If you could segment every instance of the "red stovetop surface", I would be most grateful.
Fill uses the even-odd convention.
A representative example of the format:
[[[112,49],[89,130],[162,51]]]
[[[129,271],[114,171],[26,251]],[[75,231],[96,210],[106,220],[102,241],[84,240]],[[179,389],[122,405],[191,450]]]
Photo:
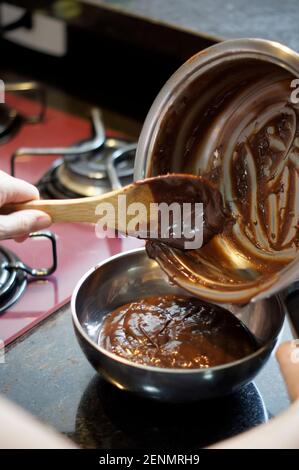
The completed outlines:
[[[44,319],[68,301],[77,282],[86,271],[103,260],[119,252],[142,246],[143,242],[130,238],[101,240],[95,237],[94,226],[87,224],[79,224],[54,224],[51,229],[57,235],[58,267],[55,273],[46,280],[39,280],[28,283],[26,290],[14,306],[0,315],[0,338],[6,345]],[[48,108],[44,123],[23,126],[16,136],[7,143],[0,146],[0,169],[9,172],[10,157],[15,149],[22,146],[67,146],[90,136],[90,126],[88,121],[82,119],[55,109]],[[32,266],[48,266],[51,262],[51,251],[49,243],[43,239],[31,239],[21,244],[11,241],[1,242],[1,245],[7,247],[19,255],[22,260]],[[17,162],[16,171],[16,176],[34,183],[42,176],[55,158],[49,156],[33,157],[27,156]],[[27,113],[34,112],[36,105],[29,100],[15,96],[11,96],[6,100],[19,109],[25,109]],[[113,135],[116,133],[108,132]]]

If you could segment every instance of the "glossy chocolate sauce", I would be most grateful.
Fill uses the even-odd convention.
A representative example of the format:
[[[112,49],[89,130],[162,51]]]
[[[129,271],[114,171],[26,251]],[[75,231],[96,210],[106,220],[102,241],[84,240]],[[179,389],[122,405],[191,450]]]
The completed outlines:
[[[195,298],[190,298],[183,296],[167,295],[163,296],[152,296],[120,307],[105,317],[99,337],[99,345],[107,350],[135,363],[166,368],[206,368],[224,364],[240,359],[254,352],[257,348],[256,340],[246,327],[233,315],[225,309],[207,304]]]
[[[173,170],[201,175],[213,183],[221,192],[226,210],[236,219],[233,229],[214,238],[201,249],[184,252],[153,242],[147,243],[147,251],[150,257],[155,258],[173,281],[195,293],[196,285],[209,290],[209,298],[213,299],[211,291],[225,292],[226,301],[235,301],[228,293],[242,290],[243,300],[247,301],[258,292],[276,281],[278,273],[297,256],[299,242],[299,106],[290,101],[292,76],[276,67],[252,61],[251,65],[247,63],[225,73],[212,83],[218,91],[213,94],[204,79],[190,85],[178,103],[171,108],[165,117],[157,137],[152,159],[151,174],[168,172]],[[209,94],[214,96],[204,102]]]
[[[186,242],[194,240],[197,235],[202,231],[203,245],[207,243],[217,234],[229,229],[234,222],[234,220],[224,207],[222,196],[218,189],[211,182],[204,178],[192,175],[177,175],[169,174],[164,176],[146,180],[149,184],[154,202],[158,204],[164,203],[171,207],[172,204],[177,203],[180,210],[179,226],[176,226],[177,222],[172,211],[170,211],[168,223],[164,229],[166,237],[162,238],[163,233],[162,226],[161,213],[159,213],[158,226],[158,233],[161,235],[158,241],[181,250],[186,249]],[[197,224],[195,219],[196,209],[195,203],[203,203],[203,224]],[[183,204],[190,204],[187,215],[183,208]],[[174,237],[175,231],[180,236]]]

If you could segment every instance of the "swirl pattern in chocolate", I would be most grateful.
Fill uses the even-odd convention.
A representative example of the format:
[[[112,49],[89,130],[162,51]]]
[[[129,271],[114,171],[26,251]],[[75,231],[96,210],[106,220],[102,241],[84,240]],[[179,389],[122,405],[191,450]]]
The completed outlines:
[[[292,75],[272,66],[253,62],[251,68],[247,65],[233,70],[215,84],[220,93],[207,103],[203,103],[210,90],[201,88],[201,83],[193,84],[184,96],[184,107],[180,104],[180,113],[172,111],[165,119],[157,139],[151,172],[183,171],[203,176],[215,184],[221,192],[227,209],[234,217],[236,221],[231,230],[213,239],[203,248],[189,252],[182,252],[152,243],[147,244],[148,255],[157,260],[173,281],[193,293],[210,300],[233,302],[247,301],[277,281],[279,274],[297,256],[299,241],[299,105],[290,102]],[[170,141],[170,133],[177,136]]]
[[[99,338],[99,345],[108,350],[132,362],[145,365],[167,368],[182,368],[187,369],[206,368],[229,363],[253,353],[257,348],[257,342],[253,336],[234,315],[222,308],[206,304],[198,299],[181,296],[167,295],[149,297],[120,307],[108,315],[104,319]]]

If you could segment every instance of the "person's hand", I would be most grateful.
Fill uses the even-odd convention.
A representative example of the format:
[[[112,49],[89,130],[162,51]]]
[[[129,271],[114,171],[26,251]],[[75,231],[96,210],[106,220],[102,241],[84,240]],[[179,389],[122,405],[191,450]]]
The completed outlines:
[[[298,433],[299,421],[299,340],[294,340],[285,342],[279,346],[276,352],[276,356],[292,403],[288,409],[265,424],[259,426],[241,434],[215,444],[210,448],[235,449],[239,448],[244,449],[299,449],[299,437]]]
[[[282,375],[285,381],[290,399],[292,402],[299,401],[299,340],[286,341],[280,345],[276,352],[276,357],[278,361]]]
[[[48,227],[51,223],[51,218],[44,212],[36,210],[25,210],[6,215],[0,215],[0,240],[12,238],[18,241],[22,241],[27,238],[28,234]],[[13,177],[0,170],[0,208],[6,204],[24,202],[35,199],[39,199],[39,193],[36,187],[22,180]]]

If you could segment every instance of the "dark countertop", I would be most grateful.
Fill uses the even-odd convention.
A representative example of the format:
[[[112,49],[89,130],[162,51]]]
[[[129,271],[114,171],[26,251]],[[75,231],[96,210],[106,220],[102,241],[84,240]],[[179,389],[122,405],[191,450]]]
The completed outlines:
[[[201,447],[264,422],[266,415],[271,416],[277,414],[289,405],[285,389],[273,356],[255,381],[256,386],[251,384],[238,393],[226,398],[188,405],[173,405],[161,404],[135,397],[117,389],[103,381],[95,372],[86,360],[77,343],[72,327],[70,308],[66,306],[36,328],[6,349],[5,363],[0,365],[0,392],[16,402],[44,421],[52,425],[82,446],[90,448],[146,448]],[[283,338],[290,337],[289,328],[285,328]]]
[[[283,2],[279,0],[231,0],[227,1],[219,0],[131,0],[84,0],[85,3],[100,4],[118,9],[127,13],[141,16],[149,21],[162,22],[171,26],[183,29],[218,40],[243,37],[257,37],[279,41],[298,51],[299,51],[299,35],[298,26],[299,14],[298,1],[290,0]]]
[[[299,51],[299,33],[298,28],[299,12],[297,0],[289,0],[285,2],[278,0],[231,0],[227,1],[219,0],[88,0],[76,1],[76,7],[71,8],[69,3],[44,0],[13,0],[9,3],[18,4],[34,10],[43,11],[54,16],[62,18],[69,22],[77,21],[79,17],[84,18],[84,25],[91,27],[97,22],[106,29],[106,33],[113,34],[114,26],[120,26],[116,34],[124,34],[124,39],[133,40],[142,40],[137,29],[127,30],[123,20],[120,24],[114,13],[127,18],[127,23],[132,26],[132,18],[137,23],[141,21],[149,23],[154,33],[157,26],[165,26],[170,30],[175,29],[178,33],[184,31],[196,36],[204,37],[214,42],[226,39],[245,37],[257,37],[279,41],[298,51]],[[118,22],[107,25],[103,24],[103,19],[113,19]],[[88,15],[87,8],[91,8],[93,19]],[[175,46],[179,49],[182,45],[178,42]],[[162,41],[161,48],[165,46]],[[144,22],[142,27],[146,27]]]

